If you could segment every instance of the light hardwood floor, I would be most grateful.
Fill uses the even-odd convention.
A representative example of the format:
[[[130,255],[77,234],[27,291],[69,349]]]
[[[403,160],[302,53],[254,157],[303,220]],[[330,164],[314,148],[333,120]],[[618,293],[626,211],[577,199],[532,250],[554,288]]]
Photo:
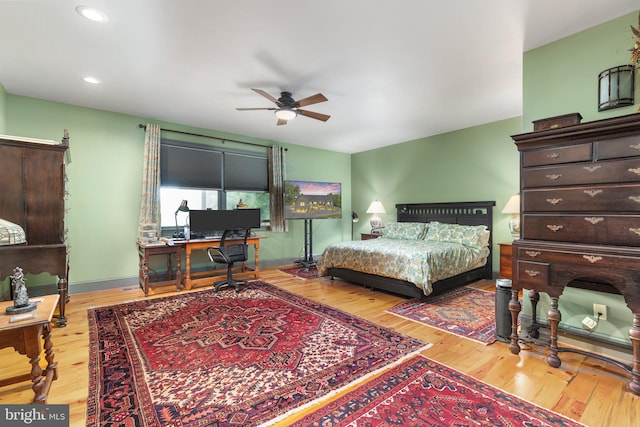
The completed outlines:
[[[288,275],[274,268],[262,270],[261,280],[334,307],[376,323],[433,344],[423,355],[477,378],[503,390],[593,427],[621,426],[640,426],[640,398],[625,390],[629,377],[622,369],[595,359],[572,353],[561,353],[562,365],[559,369],[550,368],[546,362],[546,351],[542,347],[525,350],[517,356],[510,353],[507,344],[500,342],[487,346],[385,313],[385,310],[404,300],[403,297],[368,289],[339,280],[331,281],[327,278],[304,280]],[[108,305],[144,298],[142,290],[137,287],[78,294],[73,294],[67,308],[68,324],[66,328],[53,328],[52,337],[59,378],[52,383],[48,404],[70,404],[70,426],[77,427],[86,425],[86,402],[88,391],[88,331],[87,308]],[[29,372],[30,367],[27,358],[10,349],[1,349],[0,354],[0,379]],[[30,402],[33,397],[30,382],[0,387],[0,404]],[[152,290],[148,298],[176,293],[167,288]],[[493,281],[479,281],[472,286],[490,290],[496,289]],[[288,418],[277,425],[285,426],[294,418]]]

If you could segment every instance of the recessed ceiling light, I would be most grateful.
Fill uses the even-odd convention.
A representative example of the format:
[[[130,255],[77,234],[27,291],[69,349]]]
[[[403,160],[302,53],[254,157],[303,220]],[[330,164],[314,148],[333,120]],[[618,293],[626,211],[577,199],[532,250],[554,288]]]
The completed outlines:
[[[91,84],[98,84],[102,81],[94,77],[88,76],[83,78],[84,81]]]
[[[77,13],[86,18],[93,21],[103,23],[108,21],[107,15],[101,11],[97,9],[85,6],[77,6],[76,9]]]

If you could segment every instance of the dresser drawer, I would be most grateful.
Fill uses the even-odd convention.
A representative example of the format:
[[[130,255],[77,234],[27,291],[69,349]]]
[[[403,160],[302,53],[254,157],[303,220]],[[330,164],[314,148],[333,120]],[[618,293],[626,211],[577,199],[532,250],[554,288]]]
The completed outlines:
[[[596,156],[597,159],[611,159],[627,157],[640,156],[640,135],[633,135],[624,137],[599,141],[595,142]]]
[[[522,234],[523,238],[535,240],[546,240],[550,241],[632,246],[640,246],[640,215],[547,215],[523,214]]]
[[[549,279],[549,263],[525,261],[518,259],[516,264],[517,272],[516,270],[517,280],[520,288],[529,288],[527,287],[535,288],[547,286]]]
[[[637,267],[640,260],[640,253],[633,255],[621,255],[589,247],[578,248],[572,248],[565,246],[561,249],[557,250],[549,250],[542,247],[538,247],[534,246],[529,246],[519,247],[517,251],[518,260],[552,264],[552,266],[559,265],[577,264],[600,268],[629,269],[637,271]]]
[[[586,144],[584,144],[546,149],[524,152],[522,157],[523,167],[527,167],[543,165],[549,165],[566,163],[590,161],[593,159],[592,152],[593,151],[591,142]]]
[[[522,192],[523,204],[525,212],[557,212],[561,211],[586,212],[608,211],[613,212],[640,212],[640,184],[631,184],[627,185],[599,186],[560,188],[527,190]]]
[[[637,159],[604,161],[592,163],[523,169],[521,172],[522,184],[524,188],[576,185],[579,184],[599,184],[640,182],[640,158]]]

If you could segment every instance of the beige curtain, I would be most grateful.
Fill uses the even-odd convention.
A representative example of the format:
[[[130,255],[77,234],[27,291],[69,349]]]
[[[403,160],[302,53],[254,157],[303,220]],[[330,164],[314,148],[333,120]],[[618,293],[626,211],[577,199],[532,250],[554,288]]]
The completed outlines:
[[[286,178],[285,155],[285,149],[279,146],[275,145],[270,148],[268,159],[269,174],[270,210],[270,230],[273,232],[287,232],[287,223],[284,218],[284,182]]]
[[[139,226],[146,224],[156,224],[157,237],[161,235],[160,212],[160,148],[161,130],[159,125],[151,124],[146,124],[144,148],[142,192],[139,220]]]

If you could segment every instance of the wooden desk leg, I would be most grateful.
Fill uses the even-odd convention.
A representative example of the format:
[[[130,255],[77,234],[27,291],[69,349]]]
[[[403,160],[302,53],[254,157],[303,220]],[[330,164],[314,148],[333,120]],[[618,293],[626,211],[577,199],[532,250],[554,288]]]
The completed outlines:
[[[172,261],[172,254],[170,253],[166,255],[167,257],[167,272],[168,278],[169,280],[174,279],[174,275]]]
[[[553,367],[556,368],[560,367],[561,361],[558,355],[557,337],[558,329],[558,325],[561,320],[561,314],[558,309],[558,305],[559,297],[551,297],[551,306],[548,313],[548,318],[550,325],[550,353],[547,359],[548,364]]]
[[[259,279],[260,275],[259,264],[259,244],[255,245],[254,244],[255,252],[255,273],[254,275],[255,279]]]
[[[191,265],[191,251],[188,247],[188,244],[185,250],[185,277],[184,281],[185,287],[187,290],[191,289],[191,279],[190,275]]]
[[[640,313],[634,313],[633,325],[630,329],[629,334],[633,349],[633,361],[632,378],[629,384],[629,387],[632,393],[636,395],[640,395]]]
[[[148,262],[149,256],[145,250],[144,255],[140,255],[140,269],[141,285],[143,289],[145,297],[148,296],[149,282],[149,273]]]
[[[511,342],[509,346],[511,353],[515,354],[519,354],[521,349],[518,343],[518,320],[519,314],[521,310],[521,305],[519,301],[518,294],[518,290],[513,289],[511,299],[509,303],[509,309],[511,313],[512,319],[512,325]]]
[[[176,253],[176,290],[180,292],[182,285],[182,276],[181,267],[182,269],[181,262],[181,252],[178,248],[178,250]]]

